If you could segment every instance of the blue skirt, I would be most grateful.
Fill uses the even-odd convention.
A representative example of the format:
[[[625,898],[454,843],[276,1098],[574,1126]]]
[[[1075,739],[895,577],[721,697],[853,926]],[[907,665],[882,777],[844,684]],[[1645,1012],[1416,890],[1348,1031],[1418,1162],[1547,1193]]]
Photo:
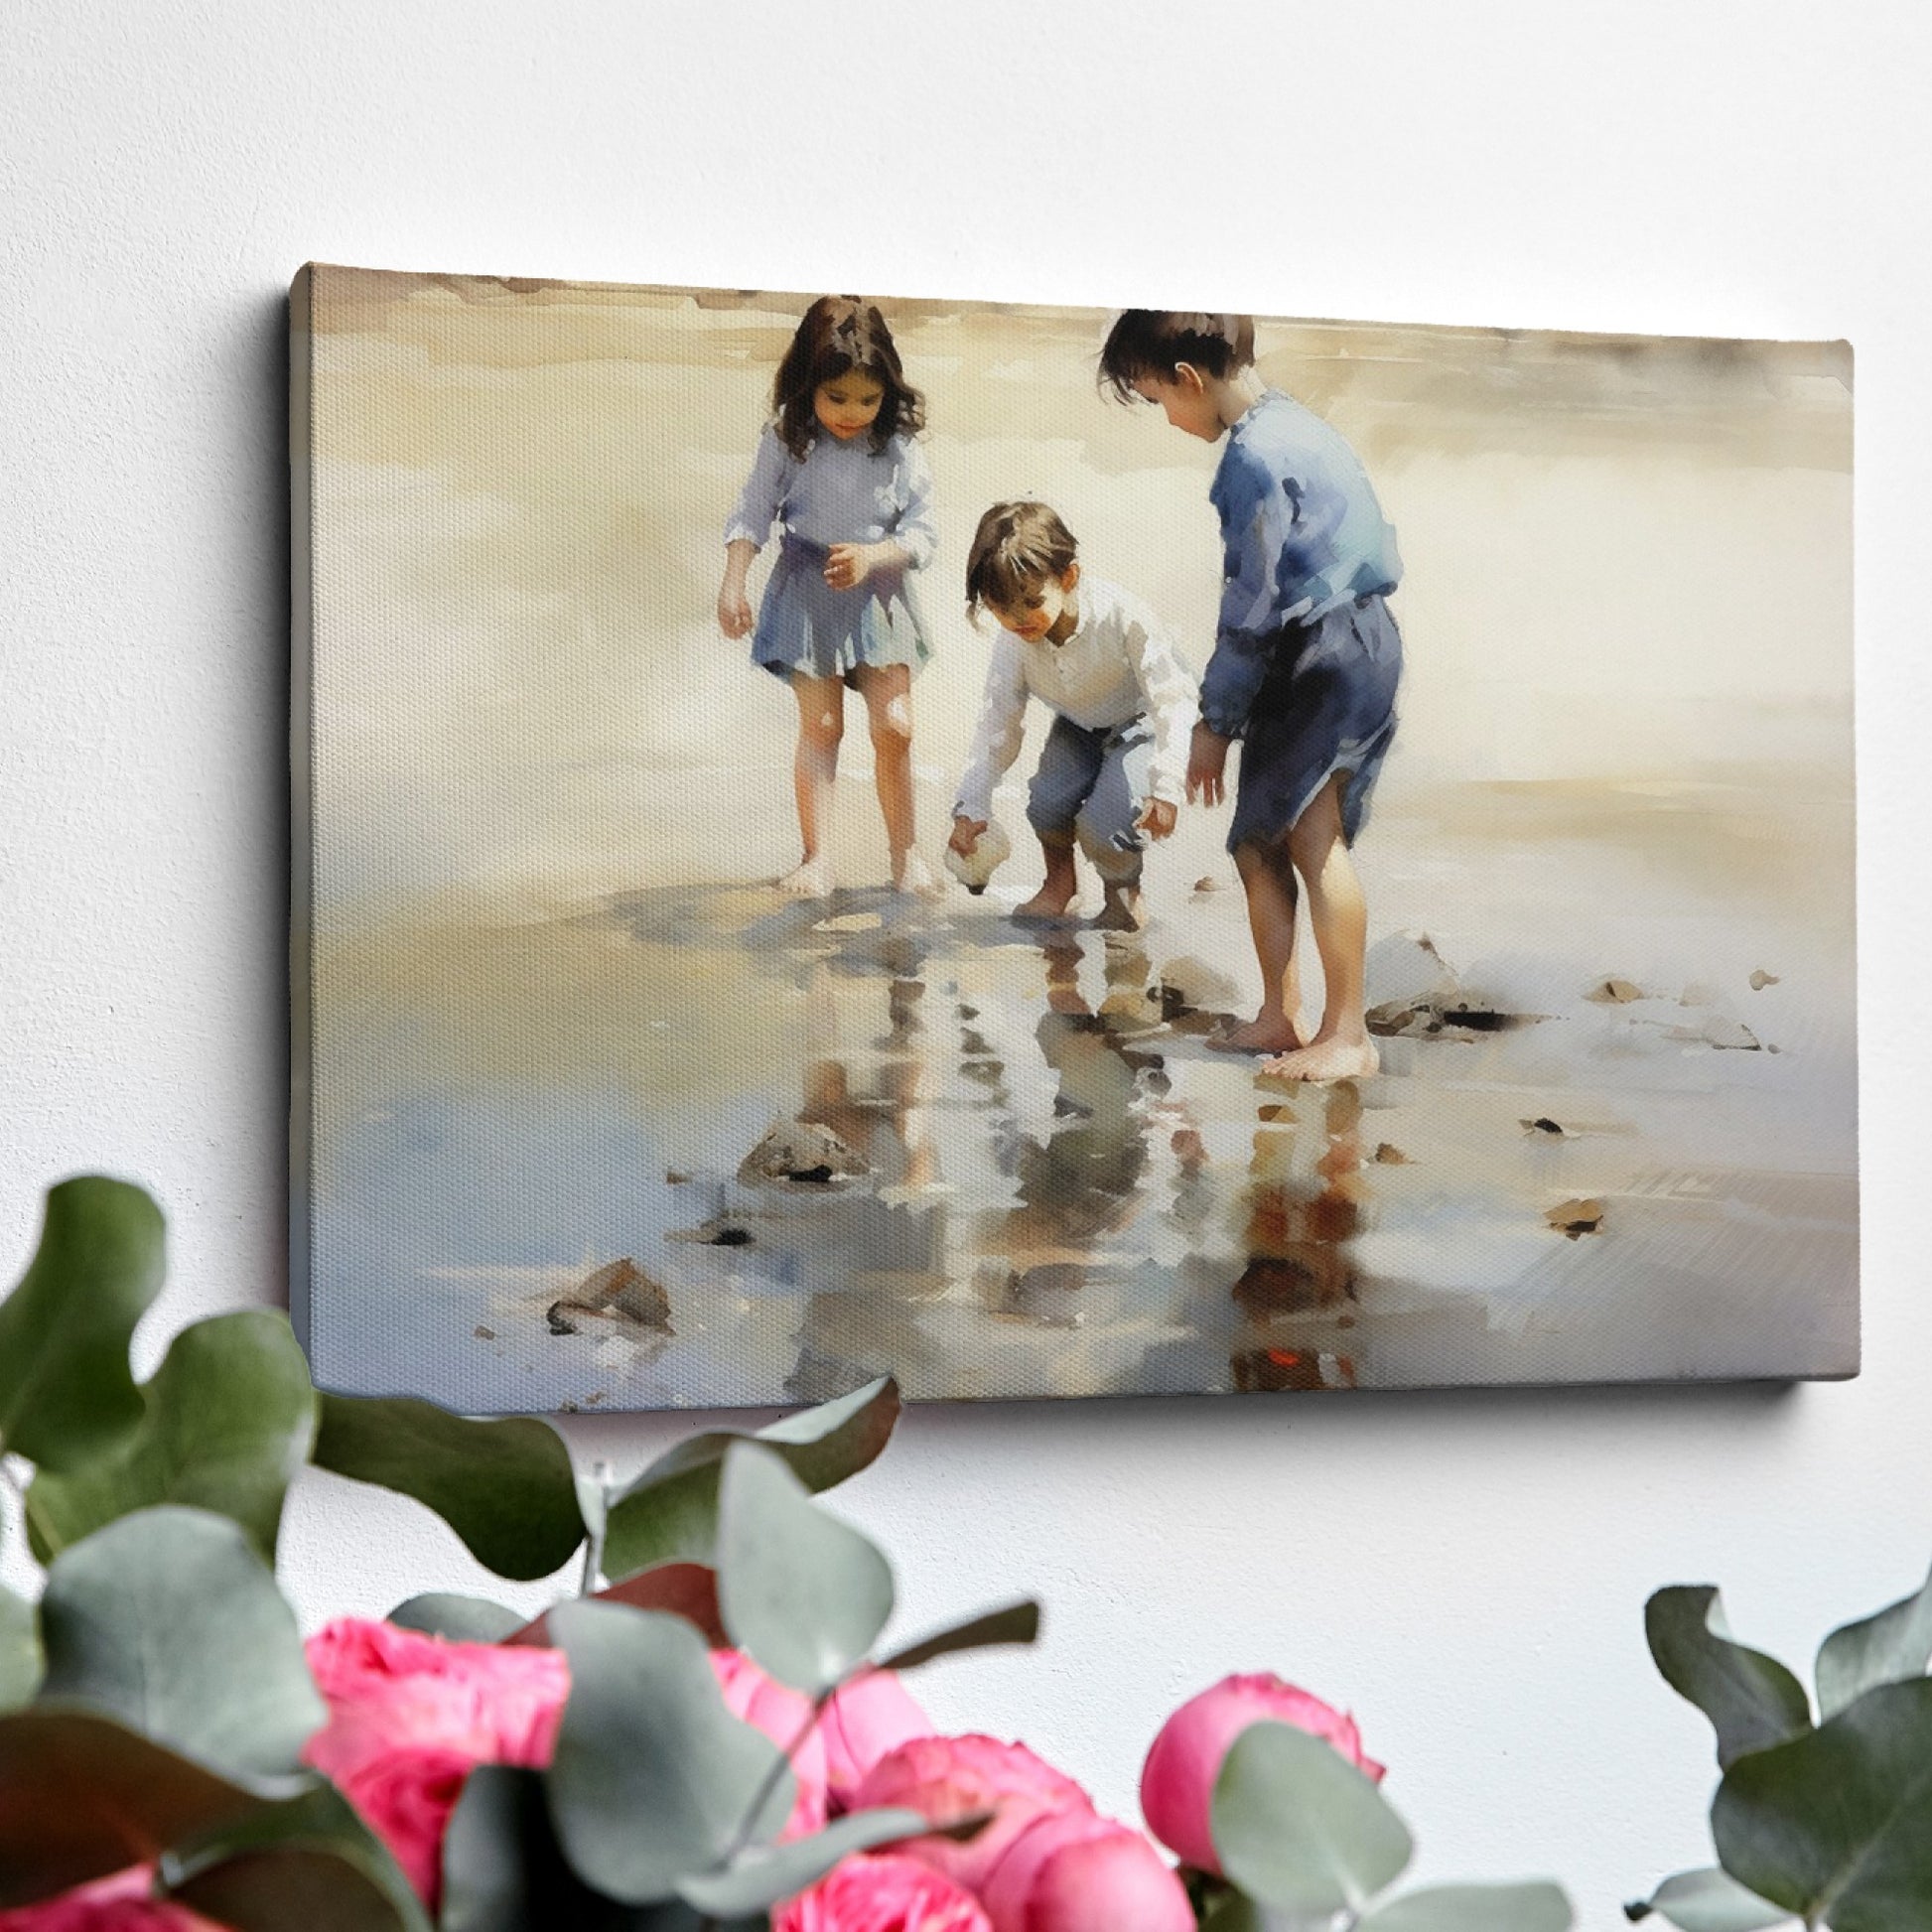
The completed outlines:
[[[1270,668],[1250,713],[1241,754],[1236,804],[1227,843],[1231,852],[1250,841],[1273,842],[1291,829],[1332,776],[1349,774],[1342,801],[1342,836],[1351,846],[1366,819],[1369,799],[1397,727],[1394,703],[1402,666],[1402,639],[1385,600],[1379,593],[1335,608],[1310,623],[1290,626],[1276,636]]]
[[[930,645],[904,569],[876,570],[856,589],[833,589],[822,576],[829,551],[824,547],[787,533],[783,538],[762,598],[753,643],[753,661],[783,679],[799,673],[818,678],[841,678],[850,685],[858,668],[903,664],[916,673],[930,655]]]

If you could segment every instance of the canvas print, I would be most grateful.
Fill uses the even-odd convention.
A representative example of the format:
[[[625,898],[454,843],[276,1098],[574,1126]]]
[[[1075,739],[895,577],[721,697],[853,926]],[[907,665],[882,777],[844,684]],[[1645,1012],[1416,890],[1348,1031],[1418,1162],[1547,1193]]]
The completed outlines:
[[[828,1397],[890,1370],[914,1400],[1845,1376],[1858,1369],[1850,351],[1844,344],[1657,339],[843,294],[621,286],[315,266],[293,289],[294,1308],[322,1387],[428,1397],[469,1413],[768,1405]]]

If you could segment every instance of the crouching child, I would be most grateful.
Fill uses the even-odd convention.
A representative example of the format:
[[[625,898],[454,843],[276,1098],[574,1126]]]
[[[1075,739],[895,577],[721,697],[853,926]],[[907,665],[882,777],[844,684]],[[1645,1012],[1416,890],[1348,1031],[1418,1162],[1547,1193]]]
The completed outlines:
[[[1021,752],[1028,701],[1036,697],[1055,715],[1030,787],[1028,817],[1044,855],[1044,884],[1012,914],[1025,923],[1066,917],[1078,894],[1077,847],[1102,882],[1103,899],[1096,926],[1134,930],[1146,920],[1141,882],[1146,845],[1173,833],[1184,791],[1189,741],[1198,714],[1196,684],[1163,626],[1143,603],[1114,584],[1081,573],[1075,539],[1050,506],[1025,500],[995,504],[982,518],[969,556],[966,582],[969,618],[989,610],[998,622],[976,734],[954,807],[951,849],[968,858],[992,821],[992,790]]]

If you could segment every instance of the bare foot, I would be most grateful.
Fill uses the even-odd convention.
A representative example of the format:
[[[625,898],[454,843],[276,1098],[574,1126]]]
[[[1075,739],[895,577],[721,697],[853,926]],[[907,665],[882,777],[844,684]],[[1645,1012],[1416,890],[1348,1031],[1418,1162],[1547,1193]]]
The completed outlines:
[[[1252,1022],[1227,1028],[1207,1037],[1205,1044],[1214,1051],[1285,1055],[1302,1048],[1303,1042],[1293,1024],[1284,1019],[1263,1015]]]
[[[1299,1049],[1287,1051],[1264,1062],[1260,1071],[1275,1078],[1311,1082],[1325,1082],[1369,1076],[1379,1071],[1379,1054],[1372,1039],[1319,1038]]]
[[[1048,923],[1065,917],[1078,890],[1074,885],[1063,885],[1050,878],[1033,897],[1014,907],[1010,916],[1014,921],[1022,923]]]
[[[909,850],[896,860],[893,872],[893,886],[897,893],[925,899],[934,899],[940,897],[941,889],[923,859],[916,851]]]
[[[1121,932],[1135,932],[1143,929],[1147,921],[1144,897],[1138,887],[1110,887],[1105,888],[1102,908],[1090,923],[1097,929]]]
[[[795,869],[775,882],[778,890],[787,896],[804,898],[829,897],[834,889],[834,876],[828,860],[822,854],[805,858]]]

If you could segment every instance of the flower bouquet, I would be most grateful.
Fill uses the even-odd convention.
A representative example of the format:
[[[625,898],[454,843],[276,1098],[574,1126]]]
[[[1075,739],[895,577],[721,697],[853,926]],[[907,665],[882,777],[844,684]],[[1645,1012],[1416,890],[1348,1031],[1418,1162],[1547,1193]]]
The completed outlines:
[[[936,1734],[900,1679],[958,1651],[1035,1640],[1037,1606],[1010,1603],[912,1641],[884,1644],[895,1588],[885,1556],[814,1499],[880,1454],[898,1411],[890,1379],[757,1432],[696,1435],[623,1483],[574,1472],[567,1445],[541,1420],[468,1421],[422,1403],[318,1394],[285,1319],[259,1309],[218,1315],[181,1330],[151,1381],[133,1381],[127,1343],[162,1281],[162,1217],[137,1187],[88,1176],[53,1188],[36,1259],[0,1311],[0,1455],[44,1583],[36,1601],[0,1589],[0,1932],[221,1926],[314,1932],[501,1932],[549,1925],[651,1932],[1180,1932],[1350,1926],[1362,1932],[1564,1932],[1572,1912],[1555,1884],[1440,1886],[1383,1899],[1412,1851],[1351,1720],[1273,1676],[1232,1677],[1180,1707],[1153,1743],[1141,1787],[1150,1836],[1100,1815],[1079,1785],[1017,1742]],[[287,1485],[310,1463],[402,1492],[441,1515],[481,1563],[504,1579],[544,1579],[579,1559],[580,1590],[537,1618],[474,1596],[419,1595],[379,1622],[339,1619],[303,1642],[273,1573]]]

